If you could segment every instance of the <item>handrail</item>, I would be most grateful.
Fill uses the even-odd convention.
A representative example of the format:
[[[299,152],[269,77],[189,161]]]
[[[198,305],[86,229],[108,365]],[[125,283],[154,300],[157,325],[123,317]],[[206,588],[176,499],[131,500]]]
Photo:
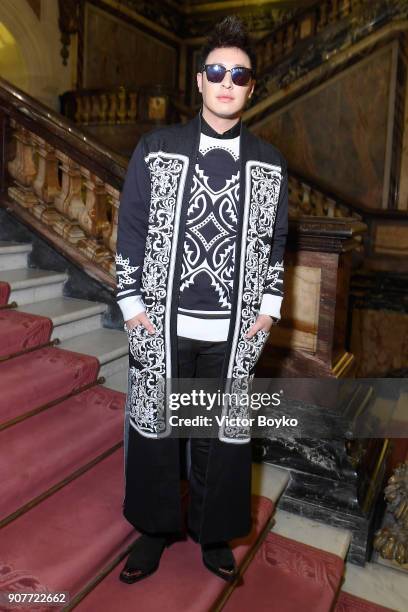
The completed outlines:
[[[74,122],[53,110],[4,79],[0,77],[0,111],[12,117],[16,117],[32,131],[41,135],[46,133],[50,134],[55,143],[59,143],[73,158],[82,163],[86,157],[92,167],[98,166],[98,172],[114,182],[118,187],[122,184],[126,171],[128,160],[76,126]]]
[[[335,26],[347,18],[354,31],[351,42],[353,42],[366,31],[370,32],[383,25],[388,20],[407,15],[407,8],[398,0],[389,0],[383,3],[373,3],[368,0],[319,0],[300,10],[289,19],[284,21],[256,42],[256,46],[259,80],[267,77],[272,66],[276,67],[276,63],[291,53],[297,45],[320,33],[327,26]],[[335,28],[335,36],[339,34]],[[343,46],[344,41],[340,41]]]

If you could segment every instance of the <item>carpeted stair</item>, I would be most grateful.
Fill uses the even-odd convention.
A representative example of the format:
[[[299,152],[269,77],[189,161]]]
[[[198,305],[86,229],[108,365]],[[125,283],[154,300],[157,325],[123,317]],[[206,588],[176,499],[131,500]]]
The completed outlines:
[[[10,293],[10,285],[6,282],[4,282],[0,281],[0,306],[3,306],[7,304],[9,299]]]
[[[0,427],[4,427],[9,421],[13,421],[34,410],[38,410],[49,404],[62,399],[96,382],[99,365],[97,358],[52,347],[46,347],[0,363],[0,379],[2,387],[2,392],[0,396]]]
[[[123,440],[125,394],[114,389],[126,390],[127,338],[123,332],[101,328],[104,305],[62,296],[65,274],[22,271],[31,246],[0,243],[0,295],[3,286],[3,301],[22,298],[17,308],[0,309],[0,483],[0,590],[14,592],[69,591],[69,606],[48,606],[43,610],[128,611],[152,612],[161,609],[203,612],[211,610],[293,612],[379,612],[387,610],[340,591],[344,562],[343,558],[270,531],[274,521],[275,504],[287,481],[287,473],[272,466],[254,466],[253,527],[248,537],[230,542],[241,573],[241,579],[231,586],[208,571],[202,564],[200,547],[188,537],[165,549],[159,571],[140,583],[126,586],[117,577],[138,534],[122,515],[124,487]],[[181,482],[182,505],[185,513],[188,501],[187,483]],[[97,382],[102,367],[107,380],[105,387]],[[58,338],[63,340],[58,346],[43,346]],[[38,606],[23,605],[22,610],[39,610]],[[0,602],[0,612],[10,609]],[[259,479],[261,471],[267,478]]]
[[[44,345],[50,341],[52,329],[52,322],[49,318],[22,312],[10,309],[2,309],[0,312],[0,360],[14,355]]]

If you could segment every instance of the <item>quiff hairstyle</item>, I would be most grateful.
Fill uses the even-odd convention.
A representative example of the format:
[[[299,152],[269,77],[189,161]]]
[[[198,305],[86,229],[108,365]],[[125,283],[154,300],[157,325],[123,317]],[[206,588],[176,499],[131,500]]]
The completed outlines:
[[[202,70],[211,51],[218,48],[229,47],[235,47],[240,49],[248,55],[254,75],[256,70],[256,56],[247,28],[241,19],[236,16],[227,16],[220,22],[216,26],[205,42],[200,51],[200,70]]]

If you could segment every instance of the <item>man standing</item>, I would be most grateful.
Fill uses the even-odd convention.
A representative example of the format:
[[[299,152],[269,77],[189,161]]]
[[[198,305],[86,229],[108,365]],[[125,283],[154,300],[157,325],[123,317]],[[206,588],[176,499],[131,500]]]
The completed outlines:
[[[169,437],[163,406],[163,381],[173,378],[219,378],[237,380],[252,376],[272,325],[279,319],[283,294],[284,252],[288,228],[288,184],[286,160],[275,147],[251,134],[239,119],[255,87],[255,57],[241,20],[229,16],[218,25],[202,50],[202,64],[196,80],[202,97],[202,111],[187,123],[158,129],[141,138],[130,161],[120,201],[116,264],[118,284],[117,297],[128,330],[130,349],[129,387],[125,433],[125,481],[124,516],[141,533],[119,578],[131,584],[153,573],[158,568],[162,552],[183,530],[180,491],[180,440]],[[224,428],[216,439],[191,438],[191,467],[189,489],[188,532],[201,545],[203,561],[207,568],[226,580],[234,580],[238,572],[228,540],[247,535],[251,528],[251,447],[248,440]]]

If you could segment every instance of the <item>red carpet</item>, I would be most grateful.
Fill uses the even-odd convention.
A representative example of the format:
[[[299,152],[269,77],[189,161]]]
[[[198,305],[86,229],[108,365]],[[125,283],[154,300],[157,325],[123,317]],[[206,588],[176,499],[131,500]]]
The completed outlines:
[[[171,610],[194,612],[208,612],[227,587],[227,583],[207,570],[201,561],[201,546],[189,539],[185,541],[177,542],[164,551],[158,571],[147,579],[130,586],[119,581],[118,576],[126,560],[121,561],[92,592],[83,599],[75,609],[81,612],[93,612],[98,609],[107,612],[128,612],[136,610],[143,612],[156,612],[160,608]],[[273,513],[273,502],[263,497],[254,496],[252,500],[254,523],[250,534],[245,538],[231,542],[237,563],[241,564]],[[246,612],[250,610],[258,611],[252,600],[251,606],[245,608]]]
[[[123,427],[125,395],[98,385],[27,419],[0,433],[0,480],[1,484],[0,509],[0,521],[20,507],[50,488],[118,443],[123,440]]]
[[[11,355],[15,353],[41,345],[49,341],[52,330],[52,321],[48,318],[27,313],[11,310],[0,310],[0,357]]]
[[[340,592],[339,597],[334,608],[334,612],[395,612],[395,610],[388,608],[383,607],[345,592]]]
[[[0,573],[2,591],[22,591],[29,586],[31,591],[45,590],[56,591],[69,591],[72,596],[85,586],[88,581],[97,575],[103,566],[108,563],[135,539],[135,530],[122,516],[123,482],[123,449],[120,449],[6,526],[1,531]]]
[[[10,286],[7,282],[0,281],[0,305],[4,305],[8,303],[8,301],[10,293]]]
[[[325,612],[331,611],[341,581],[344,563],[342,559],[335,555],[270,532],[259,549],[244,575],[243,585],[236,588],[228,600],[224,609],[227,612],[247,612],[252,609],[258,612]]]
[[[1,387],[0,404],[0,425],[35,408],[40,407],[49,402],[59,399],[96,380],[100,362],[94,357],[51,347],[47,347],[0,363],[0,383]]]

